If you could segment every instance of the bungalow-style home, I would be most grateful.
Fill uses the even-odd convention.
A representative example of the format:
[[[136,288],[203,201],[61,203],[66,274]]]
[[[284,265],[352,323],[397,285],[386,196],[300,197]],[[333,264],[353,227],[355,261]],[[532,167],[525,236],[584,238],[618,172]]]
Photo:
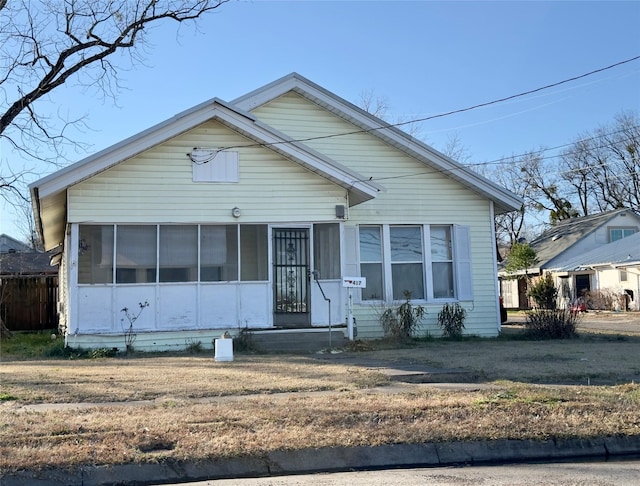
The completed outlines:
[[[482,336],[496,336],[500,328],[493,215],[520,208],[521,199],[419,141],[294,72],[229,103],[214,98],[40,180],[30,186],[38,230],[47,250],[62,246],[60,306],[61,319],[68,345],[87,347],[121,347],[132,317],[138,349],[171,349],[199,340],[205,346],[225,332],[236,335],[243,330],[256,332],[288,329],[324,330],[328,326],[345,326],[349,308],[356,321],[358,339],[383,336],[378,316],[383,308],[398,305],[409,291],[412,302],[428,310],[420,332],[438,334],[437,315],[445,303],[459,303],[467,310],[466,333]]]
[[[505,308],[528,308],[527,283],[528,279],[537,277],[548,271],[552,273],[559,289],[559,305],[563,307],[580,298],[587,292],[603,290],[603,281],[594,277],[595,272],[589,265],[591,258],[584,259],[590,251],[602,250],[593,256],[612,251],[607,245],[640,232],[640,215],[632,210],[623,208],[578,218],[565,220],[551,227],[530,243],[530,247],[536,252],[537,262],[535,267],[522,270],[515,278],[504,271],[499,271],[500,286]]]
[[[559,281],[559,288],[563,290],[563,284],[568,284],[572,275],[588,273],[594,289],[598,289],[600,293],[600,299],[609,301],[605,303],[614,310],[640,310],[640,230],[631,235],[594,249],[564,262],[558,267],[550,269]]]

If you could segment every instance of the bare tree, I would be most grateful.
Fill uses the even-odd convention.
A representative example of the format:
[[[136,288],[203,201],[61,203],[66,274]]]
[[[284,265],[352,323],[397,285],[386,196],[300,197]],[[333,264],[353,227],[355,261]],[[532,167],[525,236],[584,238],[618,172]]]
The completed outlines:
[[[66,134],[69,124],[81,123],[81,120],[64,120],[61,127],[52,121],[51,115],[40,111],[38,102],[64,84],[96,89],[101,95],[115,99],[120,87],[116,52],[126,53],[133,62],[142,61],[147,43],[147,28],[164,20],[171,20],[181,23],[195,20],[230,0],[0,0],[0,134],[13,148],[29,158],[57,164],[66,145],[75,143]],[[3,170],[0,174],[0,191],[20,192],[18,185],[23,173]]]
[[[525,178],[529,189],[525,195],[525,199],[529,207],[534,208],[539,211],[549,211],[549,223],[554,224],[563,220],[579,216],[578,211],[574,209],[572,203],[565,195],[566,193],[557,172],[552,169],[542,156],[544,150],[530,153],[520,167],[521,177]]]

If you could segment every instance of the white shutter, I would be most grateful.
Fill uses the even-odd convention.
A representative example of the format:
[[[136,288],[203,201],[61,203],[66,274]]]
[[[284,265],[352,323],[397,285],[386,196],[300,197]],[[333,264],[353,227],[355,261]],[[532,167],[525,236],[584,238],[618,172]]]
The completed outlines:
[[[202,149],[198,149],[198,153],[192,152],[193,182],[239,182],[239,153],[236,151],[221,151],[216,153],[211,150],[207,151]]]
[[[456,285],[456,291],[458,300],[463,301],[469,301],[473,300],[473,284],[471,258],[471,251],[470,228],[469,226],[454,225],[454,239],[455,251],[454,258]]]
[[[358,245],[357,232],[357,228],[354,226],[344,226],[344,272],[343,276],[360,276],[359,265],[357,254]]]

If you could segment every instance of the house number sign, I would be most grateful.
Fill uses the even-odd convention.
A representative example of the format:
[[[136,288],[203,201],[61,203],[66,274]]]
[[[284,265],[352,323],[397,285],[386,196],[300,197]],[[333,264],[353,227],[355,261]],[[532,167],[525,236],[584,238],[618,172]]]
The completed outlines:
[[[364,277],[343,277],[343,287],[352,288],[366,288],[366,278]]]

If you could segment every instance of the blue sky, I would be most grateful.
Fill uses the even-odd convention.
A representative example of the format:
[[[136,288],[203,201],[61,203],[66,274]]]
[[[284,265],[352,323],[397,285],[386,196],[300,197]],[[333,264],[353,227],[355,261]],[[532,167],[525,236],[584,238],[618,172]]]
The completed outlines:
[[[47,113],[67,113],[71,119],[84,116],[88,129],[70,134],[91,147],[86,153],[69,154],[74,162],[215,96],[227,101],[295,71],[357,105],[365,90],[387,99],[389,121],[423,118],[510,96],[576,76],[640,55],[640,1],[618,2],[536,2],[266,1],[233,1],[200,21],[197,32],[189,26],[166,23],[151,30],[144,64],[131,65],[124,56],[116,62],[126,69],[120,74],[124,88],[118,95],[116,107],[110,99],[102,100],[94,91],[68,85],[38,106]],[[514,100],[420,124],[420,137],[441,151],[451,136],[456,136],[467,151],[469,163],[489,161],[543,147],[555,147],[572,142],[579,135],[613,121],[614,116],[624,110],[640,111],[640,59],[595,75]],[[15,225],[18,216],[5,204],[0,219],[0,232],[21,236]],[[14,165],[19,162],[6,144],[2,146],[3,163],[10,158]],[[42,177],[53,171],[52,167],[35,167]]]

